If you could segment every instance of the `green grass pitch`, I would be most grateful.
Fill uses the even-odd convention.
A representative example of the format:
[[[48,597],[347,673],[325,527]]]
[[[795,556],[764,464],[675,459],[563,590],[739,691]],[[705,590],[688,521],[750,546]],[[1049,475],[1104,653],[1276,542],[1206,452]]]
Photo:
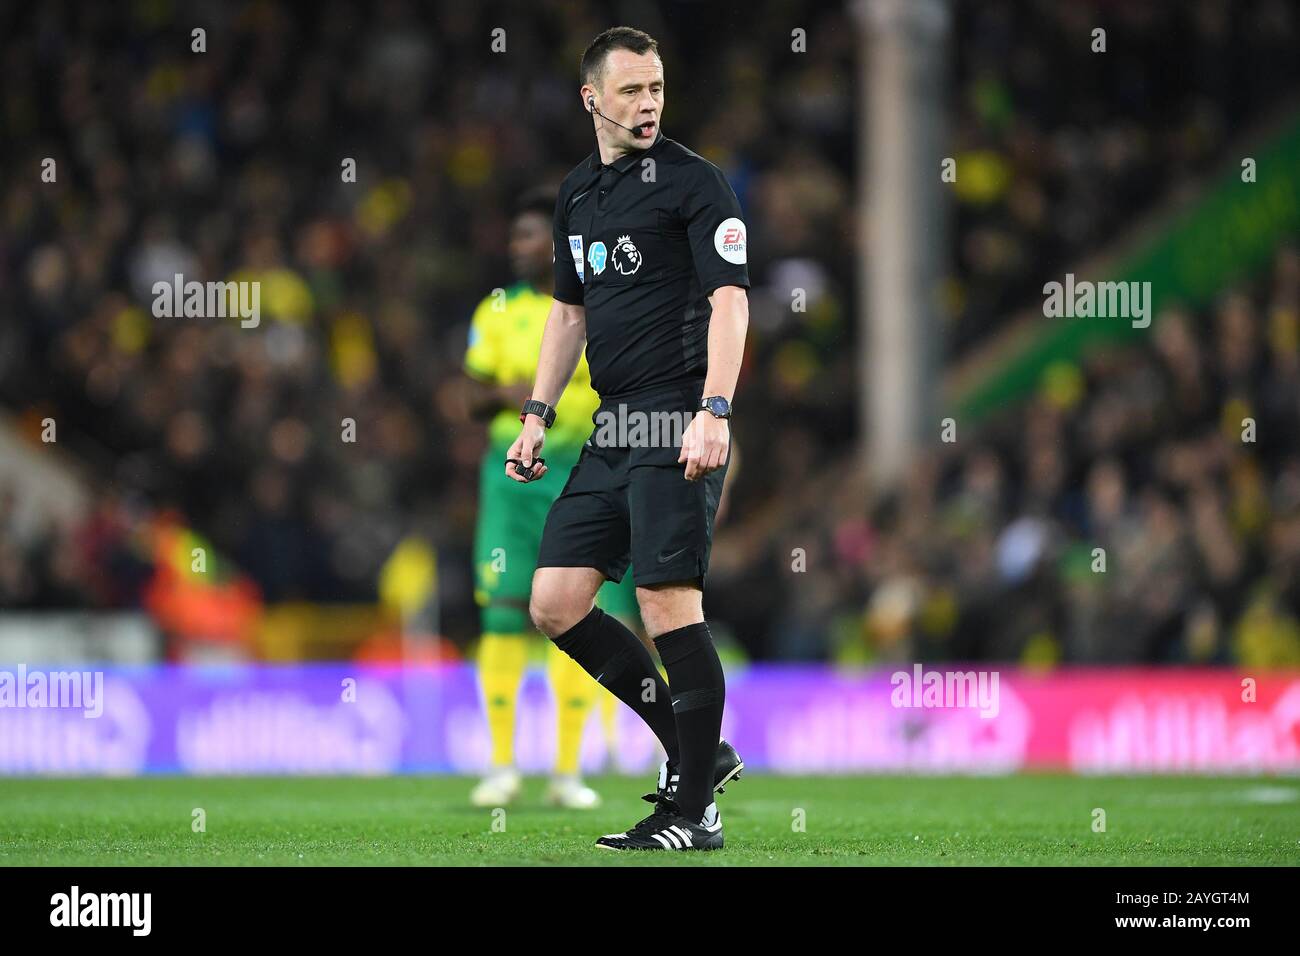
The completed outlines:
[[[1051,775],[1000,777],[783,777],[752,774],[733,784],[719,799],[728,846],[714,853],[619,853],[596,849],[591,841],[602,833],[623,830],[649,811],[638,798],[647,781],[623,776],[591,779],[606,799],[602,808],[584,812],[554,810],[541,805],[542,780],[528,780],[521,800],[507,809],[495,832],[493,812],[467,806],[471,779],[450,777],[276,778],[0,779],[0,865],[985,865],[1300,865],[1300,779],[1287,778],[1074,777]],[[206,833],[191,829],[196,807],[206,814]],[[1095,808],[1105,810],[1105,832],[1093,832]]]

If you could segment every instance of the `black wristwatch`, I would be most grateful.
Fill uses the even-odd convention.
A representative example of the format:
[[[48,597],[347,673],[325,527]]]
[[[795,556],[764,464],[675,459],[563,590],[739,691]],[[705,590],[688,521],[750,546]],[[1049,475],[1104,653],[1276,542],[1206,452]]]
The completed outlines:
[[[520,416],[521,424],[526,420],[527,415],[531,414],[536,415],[544,421],[545,427],[549,429],[553,426],[556,416],[555,408],[545,403],[529,398],[524,403]]]
[[[709,412],[717,418],[722,419],[729,419],[732,414],[732,406],[726,398],[721,396],[710,396],[701,399],[700,410],[704,410]]]

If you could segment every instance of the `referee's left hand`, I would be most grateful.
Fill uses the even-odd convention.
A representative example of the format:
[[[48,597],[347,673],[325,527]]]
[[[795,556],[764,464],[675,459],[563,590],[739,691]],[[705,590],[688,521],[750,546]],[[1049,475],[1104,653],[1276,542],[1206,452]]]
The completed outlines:
[[[717,418],[708,411],[700,410],[684,433],[678,462],[686,464],[684,476],[689,482],[726,465],[729,447],[729,425],[726,420]]]

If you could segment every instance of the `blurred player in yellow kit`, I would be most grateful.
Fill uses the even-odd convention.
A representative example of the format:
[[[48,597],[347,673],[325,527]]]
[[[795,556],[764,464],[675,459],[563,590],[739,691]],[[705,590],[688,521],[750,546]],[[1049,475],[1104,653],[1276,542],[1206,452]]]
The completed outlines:
[[[482,462],[475,544],[476,600],[482,610],[478,665],[492,745],[491,770],[470,794],[475,806],[506,806],[518,795],[522,780],[514,765],[516,703],[531,649],[542,641],[528,617],[529,592],[546,515],[594,427],[591,419],[599,404],[584,356],[558,404],[559,419],[547,438],[545,460],[559,481],[520,483],[501,480],[501,469],[520,426],[520,410],[531,389],[542,334],[552,302],[554,193],[539,191],[523,196],[512,223],[508,248],[513,272],[520,281],[485,298],[473,315],[465,367],[470,380],[470,409],[477,418],[490,418],[489,447]],[[607,746],[612,752],[614,719],[619,701],[550,641],[545,641],[548,675],[557,709],[556,764],[546,795],[549,802],[574,809],[599,806],[600,797],[580,780],[579,763],[581,736],[594,702],[601,700]],[[598,593],[597,604],[638,632],[640,623],[631,573],[618,586],[608,581]]]

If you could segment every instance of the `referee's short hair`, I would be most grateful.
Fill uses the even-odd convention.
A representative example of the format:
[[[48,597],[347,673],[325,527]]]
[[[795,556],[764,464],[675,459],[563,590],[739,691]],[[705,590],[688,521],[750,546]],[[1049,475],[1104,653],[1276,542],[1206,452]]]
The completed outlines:
[[[607,55],[614,49],[625,49],[639,55],[650,51],[659,57],[659,48],[656,40],[645,32],[630,27],[620,26],[606,30],[593,39],[583,54],[580,63],[580,83],[599,87]]]
[[[554,215],[557,198],[557,188],[549,186],[539,186],[527,190],[517,197],[512,212],[512,218],[516,218],[527,213],[538,213],[549,221]]]

